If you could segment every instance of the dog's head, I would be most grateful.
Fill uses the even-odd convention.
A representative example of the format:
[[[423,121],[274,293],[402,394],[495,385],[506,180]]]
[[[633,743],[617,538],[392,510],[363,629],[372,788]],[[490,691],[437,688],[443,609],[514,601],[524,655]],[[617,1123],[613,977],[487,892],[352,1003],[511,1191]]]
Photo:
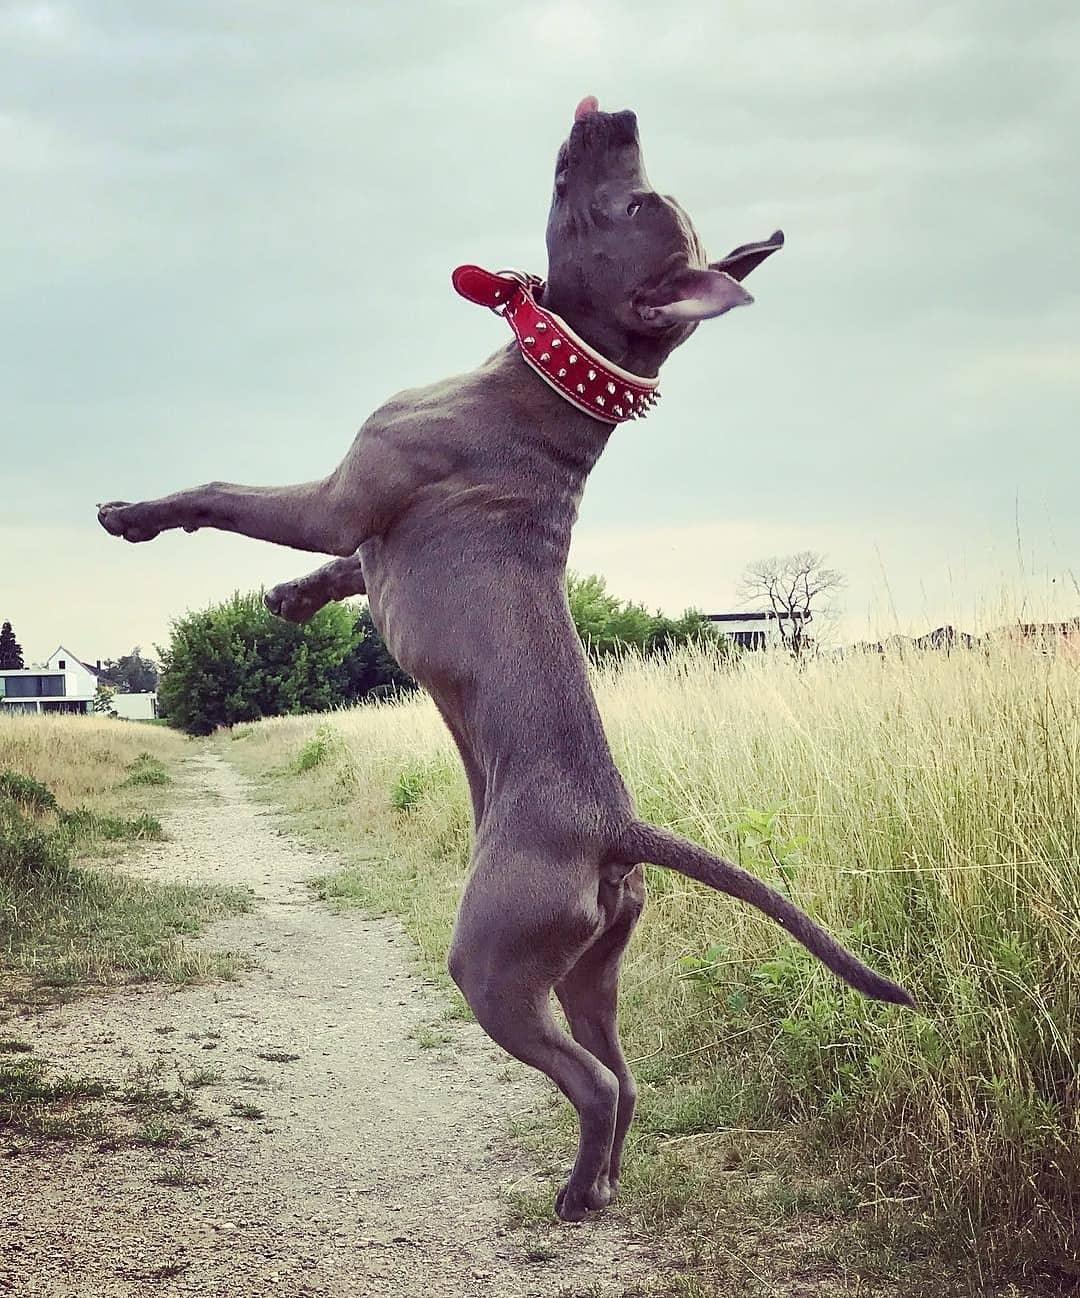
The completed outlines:
[[[555,310],[615,326],[627,335],[654,338],[665,355],[692,333],[698,322],[754,301],[739,282],[766,257],[784,244],[780,230],[761,243],[743,245],[719,262],[709,263],[689,217],[675,200],[652,189],[643,166],[636,116],[632,111],[601,112],[591,96],[579,104],[570,134],[559,152],[547,232],[549,296]]]

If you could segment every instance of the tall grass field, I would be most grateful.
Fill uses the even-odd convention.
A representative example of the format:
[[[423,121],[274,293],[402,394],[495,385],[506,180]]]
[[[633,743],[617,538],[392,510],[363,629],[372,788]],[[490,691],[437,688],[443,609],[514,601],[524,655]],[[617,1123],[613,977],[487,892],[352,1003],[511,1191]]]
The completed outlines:
[[[649,869],[650,902],[624,967],[621,1026],[643,1090],[623,1199],[657,1219],[689,1213],[708,1222],[734,1165],[768,1167],[768,1150],[795,1148],[802,1165],[845,1187],[839,1198],[861,1219],[967,1258],[978,1271],[1080,1276],[1080,661],[1063,650],[1002,643],[978,650],[853,656],[796,666],[780,656],[746,655],[734,666],[704,651],[661,662],[632,661],[601,671],[595,682],[612,747],[644,816],[737,859],[786,892],[876,967],[904,983],[918,997],[920,1014],[874,1004],[849,991],[759,914],[672,873]],[[352,845],[353,863],[325,889],[401,915],[432,966],[441,966],[467,864],[470,826],[466,789],[455,751],[430,700],[416,698],[319,717],[278,719],[235,731],[227,748],[246,766],[276,773],[275,794],[329,840]]]

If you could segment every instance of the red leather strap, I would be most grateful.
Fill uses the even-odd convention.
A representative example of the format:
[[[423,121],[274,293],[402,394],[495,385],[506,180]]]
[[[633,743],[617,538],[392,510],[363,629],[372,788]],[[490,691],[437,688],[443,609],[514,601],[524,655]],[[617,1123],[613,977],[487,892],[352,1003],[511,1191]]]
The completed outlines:
[[[451,280],[456,291],[466,299],[502,314],[515,333],[523,359],[545,382],[579,410],[604,423],[615,424],[642,417],[659,398],[658,380],[631,374],[607,360],[569,328],[564,319],[537,304],[534,296],[543,283],[536,277],[512,271],[493,273],[473,265],[462,265],[454,270]]]
[[[452,278],[453,287],[460,295],[477,304],[494,309],[505,307],[510,299],[519,288],[518,284],[511,278],[488,271],[474,265],[466,264],[458,267],[453,271]]]

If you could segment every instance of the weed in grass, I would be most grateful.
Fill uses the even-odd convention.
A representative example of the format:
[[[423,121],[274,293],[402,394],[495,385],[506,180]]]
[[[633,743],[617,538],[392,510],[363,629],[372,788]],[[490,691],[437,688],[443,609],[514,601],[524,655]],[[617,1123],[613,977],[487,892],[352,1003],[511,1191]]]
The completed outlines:
[[[98,1137],[105,1132],[105,1122],[95,1110],[83,1111],[85,1102],[103,1099],[109,1092],[108,1084],[100,1078],[51,1073],[42,1059],[24,1057],[0,1061],[0,1130],[45,1139],[74,1139],[81,1136]]]
[[[160,821],[155,817],[146,813],[133,817],[121,817],[97,812],[85,806],[79,806],[74,811],[61,813],[60,825],[64,838],[77,846],[89,840],[99,840],[108,842],[129,841],[157,841],[165,837]]]
[[[40,814],[59,811],[56,797],[47,786],[38,780],[17,770],[7,769],[0,772],[0,798],[6,798],[18,804],[23,810]]]
[[[202,1187],[209,1183],[209,1179],[194,1168],[191,1163],[181,1159],[177,1159],[169,1163],[159,1174],[155,1179],[156,1183],[163,1186],[186,1189]]]
[[[512,1227],[527,1226],[535,1226],[551,1222],[554,1218],[553,1206],[555,1186],[549,1186],[541,1188],[520,1189],[514,1188],[505,1191],[509,1223]]]
[[[533,1263],[542,1263],[555,1260],[559,1257],[558,1250],[548,1245],[540,1244],[534,1244],[525,1248],[523,1255],[526,1261]]]
[[[335,740],[334,731],[329,725],[323,724],[318,727],[309,741],[303,746],[294,763],[294,768],[297,773],[303,773],[313,770],[325,761],[333,748]]]
[[[301,1058],[299,1054],[281,1050],[271,1050],[267,1051],[258,1052],[258,1057],[269,1062],[285,1063],[298,1061]]]
[[[427,780],[427,771],[423,764],[413,764],[400,771],[391,789],[390,804],[396,811],[403,812],[415,808],[423,796]]]
[[[171,783],[171,778],[164,764],[150,752],[142,751],[128,766],[129,774],[123,783],[128,786],[162,786]]]
[[[167,1147],[176,1143],[182,1134],[180,1128],[159,1117],[147,1119],[131,1138],[133,1144],[151,1147]]]
[[[231,1107],[230,1112],[232,1116],[240,1117],[251,1120],[260,1120],[266,1117],[266,1112],[258,1106],[250,1103],[242,1102],[234,1102]]]
[[[413,1035],[422,1049],[430,1049],[449,1044],[453,1039],[451,1034],[433,1025],[424,1025],[419,1027],[414,1031]]]
[[[184,1086],[189,1089],[197,1089],[218,1084],[224,1080],[224,1073],[218,1069],[201,1067],[194,1069],[181,1077]]]

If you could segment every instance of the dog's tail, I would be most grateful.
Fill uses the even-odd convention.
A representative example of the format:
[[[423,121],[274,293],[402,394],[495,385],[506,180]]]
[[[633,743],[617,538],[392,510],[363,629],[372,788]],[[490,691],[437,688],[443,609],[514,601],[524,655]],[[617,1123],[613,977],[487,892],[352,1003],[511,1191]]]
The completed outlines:
[[[617,844],[619,859],[629,864],[650,863],[674,870],[752,905],[779,924],[846,983],[869,997],[914,1008],[914,1000],[904,988],[870,969],[793,903],[759,879],[732,862],[714,855],[698,845],[677,835],[640,821],[631,825]]]

